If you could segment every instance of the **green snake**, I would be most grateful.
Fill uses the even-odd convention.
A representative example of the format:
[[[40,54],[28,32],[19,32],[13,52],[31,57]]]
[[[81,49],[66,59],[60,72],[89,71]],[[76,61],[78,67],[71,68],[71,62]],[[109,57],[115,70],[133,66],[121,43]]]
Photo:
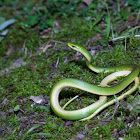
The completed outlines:
[[[71,120],[80,120],[84,121],[85,120],[90,119],[96,115],[102,110],[112,104],[120,100],[133,92],[138,88],[139,84],[139,80],[138,76],[140,72],[140,66],[133,64],[110,68],[102,68],[92,65],[93,58],[92,57],[90,53],[82,46],[76,43],[69,42],[68,45],[71,48],[79,52],[80,52],[86,57],[87,61],[86,63],[89,68],[93,71],[98,73],[103,72],[103,73],[110,72],[115,72],[103,79],[100,85],[93,85],[83,81],[71,78],[66,78],[61,80],[55,84],[51,92],[50,97],[50,101],[51,107],[55,114],[64,119]],[[62,89],[67,87],[71,87],[76,88],[95,94],[100,95],[99,100],[92,104],[84,108],[76,110],[68,111],[69,110],[64,110],[65,107],[62,108],[59,103],[59,95]],[[116,94],[120,92],[124,89],[132,82],[135,81],[135,85],[129,90],[125,93],[121,95],[117,99],[110,100],[112,101],[107,102],[107,96]],[[115,80],[115,79],[120,76],[126,76],[121,82],[111,87],[107,86],[108,83]],[[65,106],[71,102],[73,100],[79,96],[76,96],[76,97],[66,104]]]

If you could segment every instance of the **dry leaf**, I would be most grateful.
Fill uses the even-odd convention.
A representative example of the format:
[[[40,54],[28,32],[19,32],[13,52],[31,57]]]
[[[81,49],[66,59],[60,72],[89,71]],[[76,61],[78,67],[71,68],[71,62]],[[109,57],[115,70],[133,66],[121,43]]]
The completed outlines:
[[[2,72],[2,75],[5,76],[6,76],[6,72]]]
[[[67,121],[64,123],[64,127],[65,126],[73,125],[73,122],[71,121]]]
[[[41,95],[37,96],[30,96],[30,100],[31,98],[35,103],[40,104],[44,102],[45,102],[45,100],[43,96]]]
[[[34,71],[37,71],[36,67],[33,63],[31,66],[30,64],[30,68]]]
[[[10,102],[10,99],[9,101],[6,97],[1,104],[1,105],[5,105]]]
[[[96,42],[101,39],[102,39],[101,34],[96,34],[98,35],[91,37],[93,38],[88,39],[87,44],[92,44],[90,43]]]
[[[128,18],[129,21],[132,21],[136,18],[132,15],[130,15]]]
[[[90,5],[92,2],[92,0],[84,0],[82,1],[88,5]]]
[[[77,136],[80,140],[84,140],[85,136],[82,134],[78,134]]]
[[[50,38],[52,37],[47,35],[44,35],[40,36],[40,38]]]
[[[13,64],[13,66],[9,69],[14,69],[16,67],[21,67],[21,66],[26,64],[26,62],[24,62],[22,58],[18,58]]]
[[[25,99],[20,99],[21,104],[22,103],[26,103],[27,99],[28,98],[23,98]]]
[[[92,56],[95,55],[96,50],[95,52],[95,50],[91,50],[90,53]]]
[[[6,53],[7,56],[9,56],[13,50],[13,48],[9,48],[7,52]]]

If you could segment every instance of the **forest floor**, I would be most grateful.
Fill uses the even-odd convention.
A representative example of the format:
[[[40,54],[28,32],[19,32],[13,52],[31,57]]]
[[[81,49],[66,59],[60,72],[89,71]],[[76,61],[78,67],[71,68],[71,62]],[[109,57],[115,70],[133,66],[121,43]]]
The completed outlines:
[[[71,49],[67,46],[67,42],[76,42],[86,47],[93,57],[93,65],[101,67],[114,67],[129,64],[135,64],[140,65],[140,4],[138,0],[106,1],[98,0],[93,3],[92,0],[77,0],[73,1],[65,0],[48,0],[47,2],[42,0],[19,0],[9,1],[0,1],[0,140],[23,139],[61,139],[78,140],[105,139],[116,140],[114,139],[135,140],[140,139],[140,101],[139,88],[133,93],[117,103],[106,108],[93,118],[86,121],[76,121],[64,120],[56,115],[51,109],[50,104],[50,93],[54,85],[60,80],[66,78],[72,78],[81,80],[93,84],[98,85],[109,73],[95,73],[86,66],[86,58],[81,54]],[[66,110],[73,110],[85,107],[93,103],[98,100],[98,96],[73,88],[69,88],[62,91],[60,98],[60,104],[63,105],[73,97],[78,94],[84,93],[68,106]],[[108,101],[122,94],[132,87],[134,83],[132,83],[124,90],[115,96],[108,97]],[[117,83],[121,80],[120,78],[111,84],[113,85]]]

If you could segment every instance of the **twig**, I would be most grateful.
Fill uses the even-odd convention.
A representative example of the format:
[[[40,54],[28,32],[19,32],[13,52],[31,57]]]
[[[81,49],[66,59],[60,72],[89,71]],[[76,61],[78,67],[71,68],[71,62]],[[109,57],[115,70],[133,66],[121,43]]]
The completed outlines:
[[[113,38],[112,40],[115,41],[121,39],[126,38],[126,36],[120,36],[122,37]],[[135,35],[132,37],[140,37],[140,35]],[[130,35],[127,36],[128,38]]]
[[[113,115],[106,120],[110,120],[114,117],[118,110],[118,108],[120,104],[119,102],[117,103],[116,103]]]
[[[132,26],[130,27],[138,25],[140,21],[138,20],[139,21],[136,20],[131,22],[127,22],[121,27],[120,27],[119,31],[122,32],[124,30],[128,28],[128,26]]]
[[[71,49],[67,47],[63,47],[61,48],[57,48],[55,49],[51,52],[45,55],[45,58],[47,58],[51,55],[52,55],[56,52],[60,50],[69,50]]]
[[[59,62],[59,58],[58,56],[57,62],[55,66],[57,69]]]

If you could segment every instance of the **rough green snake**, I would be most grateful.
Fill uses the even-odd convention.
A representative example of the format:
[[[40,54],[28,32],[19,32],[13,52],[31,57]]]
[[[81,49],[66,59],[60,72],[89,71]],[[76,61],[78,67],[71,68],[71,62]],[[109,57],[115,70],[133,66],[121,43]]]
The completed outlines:
[[[90,53],[82,46],[76,43],[73,43],[69,42],[68,45],[71,48],[79,52],[80,52],[86,57],[87,61],[86,63],[89,68],[93,71],[98,73],[102,72],[106,73],[107,72],[115,72],[108,76],[103,79],[100,85],[93,85],[86,82],[75,79],[70,78],[66,78],[61,80],[55,84],[51,92],[50,97],[50,101],[51,107],[55,114],[64,119],[71,120],[80,120],[84,121],[85,120],[90,119],[96,115],[102,110],[112,104],[124,98],[128,95],[135,91],[138,88],[139,84],[139,80],[138,76],[140,72],[140,66],[133,64],[110,68],[102,68],[92,65],[93,58],[92,57]],[[59,95],[62,89],[67,87],[72,87],[76,88],[95,94],[100,95],[99,100],[92,104],[84,108],[76,110],[68,111],[69,110],[64,110],[65,106],[71,102],[73,100],[79,96],[75,97],[62,108],[59,103]],[[129,90],[125,93],[121,95],[117,99],[110,100],[112,101],[107,102],[107,96],[116,94],[120,92],[124,89],[131,83],[134,81],[135,85]],[[107,86],[108,83],[115,80],[115,79],[120,76],[126,76],[121,82],[111,87]]]

